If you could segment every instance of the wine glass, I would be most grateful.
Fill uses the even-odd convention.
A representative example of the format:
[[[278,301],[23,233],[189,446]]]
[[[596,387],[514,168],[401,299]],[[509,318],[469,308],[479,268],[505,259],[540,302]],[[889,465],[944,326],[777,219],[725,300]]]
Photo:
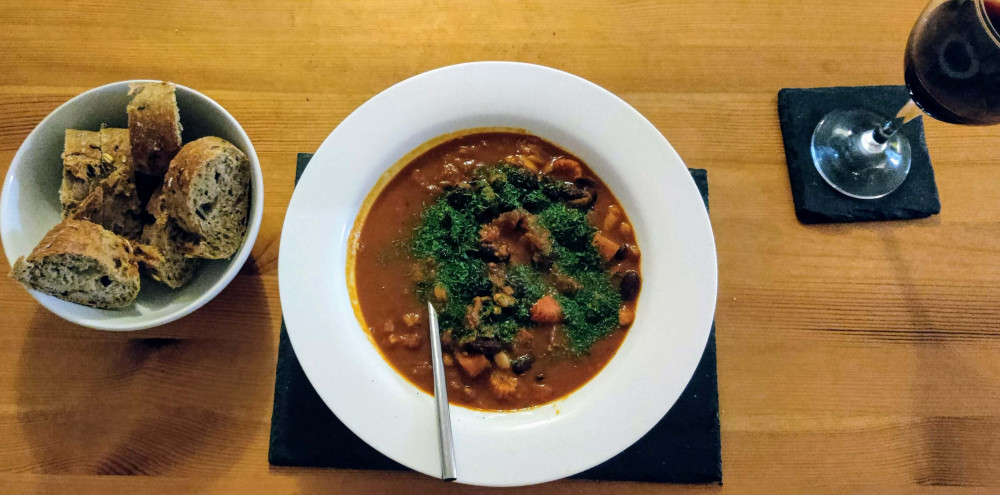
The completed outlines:
[[[836,110],[826,115],[818,124],[812,136],[811,153],[814,164],[826,182],[843,194],[860,199],[875,199],[889,194],[902,184],[910,170],[911,150],[906,137],[898,133],[902,126],[923,113],[945,122],[966,125],[991,125],[1000,123],[1000,22],[1000,0],[931,0],[912,29],[905,54],[905,81],[912,98],[891,120],[864,110]]]

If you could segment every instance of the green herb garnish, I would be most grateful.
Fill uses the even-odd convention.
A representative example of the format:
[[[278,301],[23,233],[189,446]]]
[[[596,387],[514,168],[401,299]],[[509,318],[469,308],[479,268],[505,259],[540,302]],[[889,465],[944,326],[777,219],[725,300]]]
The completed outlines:
[[[437,302],[442,330],[447,331],[459,342],[485,337],[510,342],[521,328],[529,328],[535,325],[530,318],[530,308],[542,295],[555,294],[565,316],[564,329],[573,352],[583,353],[618,326],[618,311],[622,301],[592,244],[596,229],[587,222],[585,210],[564,203],[567,184],[537,175],[525,169],[502,164],[479,168],[472,179],[444,192],[422,212],[421,221],[412,238],[411,251],[415,258],[427,261],[431,269],[417,285],[417,296],[424,301],[431,300]],[[495,264],[492,278],[488,264],[490,257],[480,246],[480,229],[503,213],[519,209],[537,216],[538,224],[548,231],[553,246],[545,270],[529,265]],[[514,304],[498,305],[493,297],[504,288],[513,289]],[[446,296],[442,302],[434,288],[443,289]],[[566,290],[566,276],[572,280],[573,290]]]

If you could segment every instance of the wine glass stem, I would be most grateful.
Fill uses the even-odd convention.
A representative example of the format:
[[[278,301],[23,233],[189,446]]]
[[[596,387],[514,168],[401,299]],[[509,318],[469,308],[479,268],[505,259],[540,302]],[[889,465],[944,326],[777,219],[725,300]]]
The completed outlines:
[[[883,145],[908,122],[922,114],[920,109],[911,98],[899,111],[894,118],[885,123],[873,132],[872,139],[877,145]]]

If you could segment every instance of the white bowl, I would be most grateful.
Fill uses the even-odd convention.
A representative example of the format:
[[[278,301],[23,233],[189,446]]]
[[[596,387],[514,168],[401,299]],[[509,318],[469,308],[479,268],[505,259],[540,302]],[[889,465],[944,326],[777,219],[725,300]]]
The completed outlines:
[[[240,250],[230,260],[211,260],[203,263],[191,282],[175,291],[144,276],[140,293],[134,304],[121,310],[100,310],[64,301],[36,291],[29,291],[41,305],[64,319],[90,328],[119,331],[144,329],[168,323],[191,313],[212,299],[233,279],[249,256],[261,224],[263,204],[263,178],[257,155],[246,133],[233,116],[217,103],[201,93],[177,84],[176,93],[185,143],[204,136],[220,136],[243,150],[249,158],[252,171],[249,223],[246,236]],[[40,122],[19,148],[6,175],[0,201],[0,235],[6,256],[12,265],[18,257],[29,254],[47,231],[60,222],[61,210],[58,193],[61,181],[62,164],[60,156],[63,149],[65,128],[97,131],[102,123],[112,127],[127,127],[128,87],[130,83],[147,81],[136,80],[111,83],[86,91],[61,105]]]
[[[571,395],[546,405],[513,412],[488,412],[453,406],[452,415],[459,483],[504,486],[538,483],[573,475],[611,458],[648,432],[677,401],[702,357],[714,314],[717,278],[714,239],[703,201],[684,163],[656,128],[624,101],[588,81],[557,70],[528,64],[485,62],[446,67],[408,79],[375,96],[346,118],[329,136],[311,160],[292,197],[284,223],[279,253],[279,284],[283,314],[296,355],[315,390],[341,421],[367,443],[401,464],[434,477],[441,474],[434,401],[386,363],[353,313],[347,286],[348,235],[365,198],[385,171],[415,148],[439,136],[468,128],[503,127],[524,129],[550,141],[583,159],[608,185],[629,213],[641,248],[643,283],[635,323],[616,355],[596,377]]]

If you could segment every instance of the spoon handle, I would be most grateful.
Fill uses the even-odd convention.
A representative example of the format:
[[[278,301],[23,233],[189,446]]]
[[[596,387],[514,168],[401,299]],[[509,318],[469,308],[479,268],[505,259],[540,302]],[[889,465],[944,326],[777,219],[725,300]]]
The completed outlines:
[[[432,304],[428,302],[430,337],[434,383],[434,395],[437,407],[439,439],[442,463],[442,473],[441,478],[445,481],[454,481],[457,477],[457,472],[450,416],[450,408],[448,399],[437,314]]]

